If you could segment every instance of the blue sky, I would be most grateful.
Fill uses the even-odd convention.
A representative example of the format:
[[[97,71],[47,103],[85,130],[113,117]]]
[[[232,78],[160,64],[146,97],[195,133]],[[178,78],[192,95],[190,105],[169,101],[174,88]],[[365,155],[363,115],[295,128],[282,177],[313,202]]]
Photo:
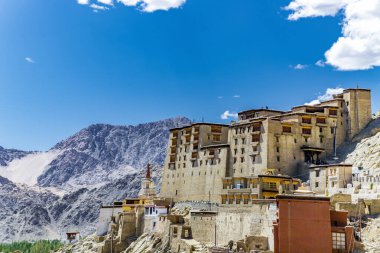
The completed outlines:
[[[141,8],[129,7],[118,4],[107,6],[109,10],[96,12],[87,5],[80,5],[74,0],[0,0],[0,146],[29,150],[47,150],[56,143],[93,123],[126,124],[137,124],[182,115],[198,121],[229,122],[220,118],[221,114],[227,110],[235,112],[251,108],[266,106],[275,109],[288,109],[292,106],[311,101],[330,87],[364,87],[373,89],[374,111],[380,109],[380,69],[340,71],[335,67],[328,65],[321,67],[314,65],[319,60],[325,61],[324,53],[341,37],[343,16],[307,18],[292,21],[288,20],[289,11],[282,9],[292,1],[264,0],[237,0],[234,5],[225,0],[187,0],[183,6],[165,11],[144,12]],[[298,63],[306,68],[295,69]]]

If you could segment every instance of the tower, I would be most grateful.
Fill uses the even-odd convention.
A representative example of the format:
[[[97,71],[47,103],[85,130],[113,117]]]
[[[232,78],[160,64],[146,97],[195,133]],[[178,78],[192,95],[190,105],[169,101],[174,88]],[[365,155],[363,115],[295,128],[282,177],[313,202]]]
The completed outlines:
[[[142,180],[141,184],[141,188],[139,192],[139,198],[152,198],[156,197],[157,193],[156,194],[155,184],[152,179],[151,176],[151,167],[149,163],[147,165],[147,169],[145,178]]]
[[[371,91],[368,89],[363,89],[358,88],[354,89],[348,89],[344,90],[343,95],[344,100],[346,104],[345,104],[347,116],[346,118],[347,122],[346,121],[347,129],[347,138],[350,139],[352,138],[360,131],[370,122],[372,117],[371,98]]]

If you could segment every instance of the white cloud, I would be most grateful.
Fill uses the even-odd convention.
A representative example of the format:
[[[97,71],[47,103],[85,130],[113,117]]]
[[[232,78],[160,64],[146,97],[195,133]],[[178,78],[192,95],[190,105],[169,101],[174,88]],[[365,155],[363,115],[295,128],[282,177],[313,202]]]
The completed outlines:
[[[95,10],[105,10],[109,9],[105,5],[114,6],[114,2],[120,3],[126,6],[132,6],[137,8],[145,12],[153,12],[159,10],[164,10],[166,11],[173,8],[178,8],[185,4],[187,0],[115,0],[117,1],[111,0],[77,0],[78,4],[88,5]]]
[[[138,5],[139,2],[141,2],[141,0],[116,0],[120,3],[122,3],[127,6],[134,6]]]
[[[142,10],[146,12],[153,12],[159,10],[164,10],[166,11],[172,8],[178,8],[183,5],[186,1],[187,0],[142,0],[141,3],[142,1],[141,7],[142,5]]]
[[[326,63],[333,66],[339,70],[366,70],[380,65],[380,0],[293,0],[286,8],[294,13],[289,15],[289,20],[297,20],[301,18],[324,16],[333,16],[342,11],[344,18],[342,25],[342,34],[325,54],[326,59]]]
[[[323,95],[318,96],[318,98],[308,103],[305,103],[305,105],[314,105],[319,104],[324,101],[326,101],[334,98],[332,97],[335,95],[337,95],[343,93],[344,89],[339,87],[335,88],[327,88],[327,89]]]
[[[113,0],[97,0],[99,3],[107,5],[113,6]]]
[[[308,66],[309,65],[298,64],[294,66],[293,65],[289,65],[289,67],[297,70],[301,70],[307,68]]]
[[[325,67],[325,62],[322,60],[318,60],[315,64],[316,66],[321,67]]]
[[[104,10],[102,11],[107,10],[110,9],[108,7],[95,4],[92,4],[89,6],[95,10],[93,11]]]
[[[288,16],[290,20],[297,20],[301,18],[311,17],[326,16],[333,16],[337,14],[341,9],[345,7],[345,6],[349,0],[294,0],[284,9],[289,10],[294,12]]]
[[[78,4],[87,5],[89,4],[89,0],[77,0],[77,2]]]
[[[240,95],[234,95],[233,98],[240,98]]]
[[[228,111],[225,111],[221,116],[220,115],[221,119],[226,120],[230,118],[232,118],[236,119],[238,116],[238,114],[236,113],[231,112],[227,110]]]
[[[220,99],[223,99],[223,96],[219,96],[216,98]]]
[[[28,63],[32,63],[32,64],[36,63],[32,58],[28,57],[27,57],[25,59]]]

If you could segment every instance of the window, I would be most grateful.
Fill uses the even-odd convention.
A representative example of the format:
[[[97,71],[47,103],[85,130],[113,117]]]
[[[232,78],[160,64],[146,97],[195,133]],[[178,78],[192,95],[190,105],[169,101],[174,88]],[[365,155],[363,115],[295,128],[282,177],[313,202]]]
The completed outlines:
[[[291,126],[282,126],[282,129],[283,133],[291,133],[292,131]]]
[[[260,142],[260,135],[258,134],[253,134],[252,137],[252,142]]]
[[[334,134],[334,127],[331,127],[331,134]]]
[[[243,147],[241,150],[242,155],[243,154],[245,153],[245,149]]]
[[[245,138],[242,139],[242,143],[244,146],[245,142]]]
[[[280,151],[280,148],[278,146],[276,149],[277,153],[281,152]]]
[[[317,124],[326,124],[326,118],[322,117],[317,117]]]
[[[277,162],[280,162],[280,156],[277,156]]]
[[[320,134],[321,133],[323,132],[323,128],[321,126],[319,129]]]
[[[297,143],[297,139],[294,139],[294,143]]]
[[[302,134],[307,135],[311,135],[311,128],[302,128]]]
[[[316,177],[319,177],[320,175],[320,171],[318,169],[316,172]]]
[[[319,186],[319,182],[315,182],[315,188],[318,188]]]
[[[333,231],[332,236],[333,249],[340,249],[344,250],[345,248],[345,233],[338,233],[334,232]]]
[[[312,119],[309,117],[302,117],[302,123],[305,124],[311,124],[312,123]]]
[[[236,156],[237,152],[237,149],[234,149],[234,153]]]
[[[244,157],[241,157],[241,163],[244,163]]]
[[[277,135],[276,140],[276,142],[279,142],[279,137]]]
[[[212,138],[213,136],[213,141],[217,141],[217,142],[221,141],[221,136],[219,135],[213,135]]]
[[[330,109],[329,111],[329,115],[332,116],[337,116],[338,111],[335,109]]]
[[[320,137],[320,143],[323,143],[323,137]]]
[[[234,165],[237,161],[237,158],[235,156],[234,159]]]
[[[238,139],[235,139],[235,145],[239,144],[238,143]]]

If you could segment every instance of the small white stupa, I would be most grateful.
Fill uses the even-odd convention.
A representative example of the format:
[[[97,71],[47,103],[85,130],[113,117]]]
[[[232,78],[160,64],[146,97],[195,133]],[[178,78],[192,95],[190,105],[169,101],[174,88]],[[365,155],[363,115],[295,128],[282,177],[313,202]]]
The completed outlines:
[[[141,189],[140,189],[138,197],[141,198],[148,198],[150,199],[156,197],[157,193],[156,191],[155,184],[152,179],[151,176],[151,168],[149,162],[147,165],[147,170],[145,178],[142,180],[141,185]]]

